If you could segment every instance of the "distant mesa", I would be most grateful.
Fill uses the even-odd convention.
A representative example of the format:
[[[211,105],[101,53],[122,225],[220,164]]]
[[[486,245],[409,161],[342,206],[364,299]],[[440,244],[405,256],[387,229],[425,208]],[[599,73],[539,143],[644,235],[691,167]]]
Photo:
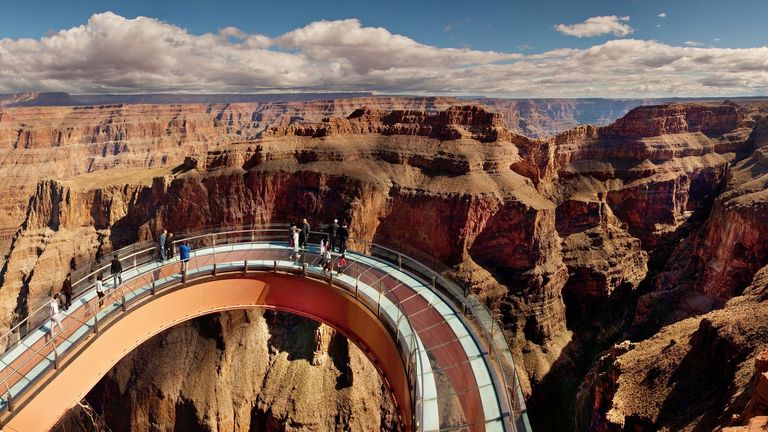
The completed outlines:
[[[92,95],[73,95],[63,92],[26,92],[28,93],[0,94],[0,107],[51,106],[78,106],[116,104],[198,104],[221,103],[253,103],[276,102],[301,102],[305,101],[356,98],[373,96],[370,92],[311,93],[247,94],[168,94],[164,93],[150,94],[114,94]]]

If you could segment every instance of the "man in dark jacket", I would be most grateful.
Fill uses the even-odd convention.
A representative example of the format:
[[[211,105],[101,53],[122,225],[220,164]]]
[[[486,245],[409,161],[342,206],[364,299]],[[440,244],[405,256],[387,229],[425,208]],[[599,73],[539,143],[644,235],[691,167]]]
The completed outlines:
[[[66,277],[63,283],[61,291],[64,295],[64,301],[63,308],[66,312],[72,304],[73,294],[73,289],[71,279],[71,272],[68,272]]]
[[[110,267],[113,278],[113,287],[116,287],[122,284],[122,278],[121,273],[123,269],[121,263],[119,259],[118,254],[115,254],[111,262],[111,266]]]
[[[338,220],[334,219],[333,223],[328,227],[329,241],[329,250],[334,251],[336,246],[337,236],[339,228]]]
[[[310,231],[310,225],[307,220],[308,219],[304,218],[301,227],[300,238],[301,236],[301,246],[305,248],[306,248],[309,239]]]
[[[346,250],[346,244],[349,237],[349,232],[345,221],[339,229],[337,234],[339,243],[339,253],[344,254]]]

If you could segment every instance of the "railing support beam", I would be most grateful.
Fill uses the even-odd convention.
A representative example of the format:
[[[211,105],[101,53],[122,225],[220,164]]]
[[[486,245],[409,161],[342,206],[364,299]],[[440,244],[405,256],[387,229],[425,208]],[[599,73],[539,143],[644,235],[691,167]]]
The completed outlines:
[[[53,363],[54,365],[54,370],[58,370],[59,368],[59,364],[58,351],[56,346],[54,342],[53,347],[54,359]]]

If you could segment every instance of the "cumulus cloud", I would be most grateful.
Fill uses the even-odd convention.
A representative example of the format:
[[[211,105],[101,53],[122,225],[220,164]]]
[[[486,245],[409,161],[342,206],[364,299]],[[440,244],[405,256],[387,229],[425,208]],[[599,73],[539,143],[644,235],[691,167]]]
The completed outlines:
[[[597,36],[607,34],[613,34],[617,36],[626,36],[630,34],[634,31],[629,25],[624,23],[629,21],[630,16],[599,16],[591,17],[583,22],[571,25],[559,24],[555,25],[554,29],[563,34],[580,38]]]
[[[273,38],[228,27],[215,32],[197,35],[172,24],[149,18],[127,19],[109,12],[92,16],[86,24],[61,31],[39,39],[0,39],[0,93],[27,91],[67,91],[73,93],[207,92],[366,91],[385,93],[510,96],[515,97],[634,97],[758,94],[768,93],[768,47],[731,49],[668,45],[657,41],[617,39],[583,49],[566,48],[527,54],[429,46],[382,28],[363,26],[358,20],[318,21]]]

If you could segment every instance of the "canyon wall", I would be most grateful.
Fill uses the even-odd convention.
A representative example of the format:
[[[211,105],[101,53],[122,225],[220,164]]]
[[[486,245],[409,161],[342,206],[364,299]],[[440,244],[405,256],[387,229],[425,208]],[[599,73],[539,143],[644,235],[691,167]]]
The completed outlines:
[[[314,95],[316,101],[289,95],[196,95],[74,96],[63,93],[30,93],[0,96],[0,175],[4,180],[0,192],[6,199],[0,205],[0,255],[6,255],[11,238],[23,220],[27,201],[38,180],[45,178],[65,179],[79,174],[117,167],[174,167],[188,155],[203,154],[210,148],[255,138],[270,126],[286,126],[298,121],[319,121],[324,118],[344,117],[363,107],[373,110],[412,110],[433,113],[467,102],[453,98],[356,95]],[[583,122],[606,124],[638,105],[650,102],[641,100],[526,100],[480,99],[473,102],[499,113],[499,121],[510,131],[530,136],[551,135]]]
[[[123,131],[133,138],[115,154],[89,156],[100,170],[78,175],[78,170],[66,171],[59,180],[40,180],[25,205],[20,198],[16,204],[25,210],[20,229],[10,238],[0,297],[5,326],[43,302],[50,289],[57,290],[67,267],[84,265],[97,255],[136,241],[152,239],[163,227],[177,233],[209,227],[267,223],[308,217],[313,225],[337,218],[349,220],[352,236],[409,246],[452,266],[449,275],[482,297],[499,315],[512,348],[534,425],[540,430],[642,427],[725,424],[725,416],[696,417],[710,406],[693,404],[690,412],[668,421],[662,415],[640,415],[627,408],[622,391],[654,391],[652,380],[640,380],[642,366],[606,370],[626,355],[664,356],[664,344],[652,342],[673,331],[680,362],[695,343],[702,347],[718,336],[732,303],[745,296],[755,273],[767,264],[765,226],[760,217],[764,202],[766,123],[764,105],[713,104],[677,104],[636,108],[614,124],[605,127],[579,126],[549,138],[528,138],[508,128],[504,115],[473,106],[446,107],[438,112],[410,106],[392,110],[379,107],[352,110],[345,117],[309,116],[257,124],[244,106],[222,106],[218,120],[191,120],[188,106],[170,133],[148,120],[145,132]],[[723,350],[703,367],[713,367],[735,350],[740,363],[762,347],[762,339],[749,329],[736,329]],[[743,394],[745,383],[728,369],[712,386],[721,397],[723,385]],[[118,371],[129,371],[148,383],[161,377],[121,364],[104,383],[117,382]],[[166,403],[146,410],[167,413],[186,403],[177,391]],[[677,396],[660,392],[657,399],[637,399],[651,411],[656,402],[674,404]],[[105,383],[100,391],[123,399],[137,396]],[[610,347],[627,336],[637,341],[659,333],[630,349]],[[191,403],[199,421],[209,403],[201,394]],[[149,344],[140,356],[161,358],[161,346]],[[66,141],[61,148],[82,156],[80,146]],[[129,106],[109,109],[134,110],[148,107]],[[742,397],[729,410],[748,401]]]

